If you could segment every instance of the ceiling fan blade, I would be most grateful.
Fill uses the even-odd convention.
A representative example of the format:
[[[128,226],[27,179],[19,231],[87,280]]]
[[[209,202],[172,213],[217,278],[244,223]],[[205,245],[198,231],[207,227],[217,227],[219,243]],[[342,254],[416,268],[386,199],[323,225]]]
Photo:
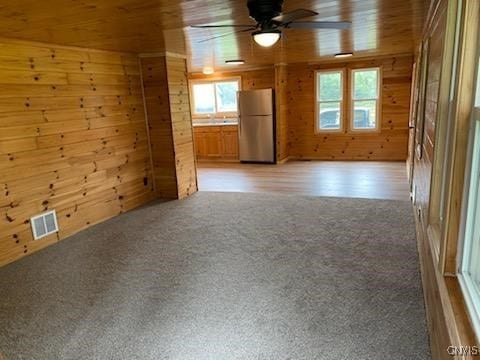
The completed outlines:
[[[256,29],[255,27],[250,27],[250,28],[242,30],[231,32],[216,36],[201,40],[196,43],[202,43],[210,41],[216,39],[225,37],[231,35],[239,33],[247,32],[252,31]]]
[[[234,25],[191,25],[190,28],[252,28],[253,25],[252,24],[248,25],[238,25],[232,24]]]
[[[292,22],[285,25],[285,28],[300,29],[338,29],[340,30],[345,29],[349,29],[351,26],[351,22],[343,21],[336,22],[324,21],[317,22]]]
[[[303,9],[297,9],[290,12],[284,13],[273,18],[272,17],[272,21],[280,23],[289,23],[298,19],[314,16],[319,14],[315,11]]]

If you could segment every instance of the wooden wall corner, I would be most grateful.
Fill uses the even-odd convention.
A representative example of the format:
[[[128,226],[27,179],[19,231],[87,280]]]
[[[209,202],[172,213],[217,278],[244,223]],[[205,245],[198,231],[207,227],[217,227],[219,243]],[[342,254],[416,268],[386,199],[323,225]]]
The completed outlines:
[[[158,197],[182,199],[194,193],[198,190],[191,115],[186,63],[185,58],[166,55],[167,56],[149,57],[140,58],[142,72],[144,99],[149,131],[150,147],[156,192]]]

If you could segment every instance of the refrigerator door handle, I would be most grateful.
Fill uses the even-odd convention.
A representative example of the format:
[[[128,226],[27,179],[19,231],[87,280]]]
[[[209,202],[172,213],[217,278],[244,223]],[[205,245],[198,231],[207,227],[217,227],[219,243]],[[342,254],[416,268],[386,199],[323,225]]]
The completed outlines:
[[[241,117],[242,116],[238,115],[238,131],[240,135],[241,132]]]

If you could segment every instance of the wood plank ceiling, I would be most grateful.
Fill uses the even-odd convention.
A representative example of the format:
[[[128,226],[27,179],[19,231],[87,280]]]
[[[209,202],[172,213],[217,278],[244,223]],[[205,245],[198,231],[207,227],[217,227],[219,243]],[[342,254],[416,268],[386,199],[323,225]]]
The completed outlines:
[[[230,30],[190,29],[188,25],[209,24],[250,24],[245,0],[51,0],[47,2],[35,0],[0,0],[0,34],[5,37],[109,50],[142,53],[170,51],[187,55],[190,71],[198,71],[205,66],[224,67],[226,59],[243,58],[249,67],[277,63],[313,62],[331,59],[334,53],[352,51],[359,57],[412,53],[416,41],[420,36],[429,1],[421,0],[285,0],[284,12],[299,8],[312,9],[320,14],[310,20],[345,20],[353,22],[351,30],[285,30],[282,40],[272,48],[264,49],[253,43],[248,33],[227,36],[204,43],[197,43],[202,39],[226,33]]]

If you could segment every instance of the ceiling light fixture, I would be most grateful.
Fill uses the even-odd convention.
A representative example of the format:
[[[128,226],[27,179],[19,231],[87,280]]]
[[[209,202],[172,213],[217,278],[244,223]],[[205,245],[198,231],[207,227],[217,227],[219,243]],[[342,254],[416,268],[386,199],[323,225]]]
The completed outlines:
[[[259,30],[261,31],[257,31],[252,34],[254,41],[259,45],[263,47],[270,47],[272,46],[280,39],[281,35],[280,31],[276,30]]]
[[[240,59],[236,59],[238,60],[226,60],[225,62],[226,64],[235,65],[241,65],[245,64],[245,61]]]
[[[344,58],[353,56],[353,53],[349,52],[350,53],[339,53],[334,55],[335,58]]]
[[[203,74],[208,75],[210,75],[214,73],[214,69],[211,67],[204,67],[203,70]]]

